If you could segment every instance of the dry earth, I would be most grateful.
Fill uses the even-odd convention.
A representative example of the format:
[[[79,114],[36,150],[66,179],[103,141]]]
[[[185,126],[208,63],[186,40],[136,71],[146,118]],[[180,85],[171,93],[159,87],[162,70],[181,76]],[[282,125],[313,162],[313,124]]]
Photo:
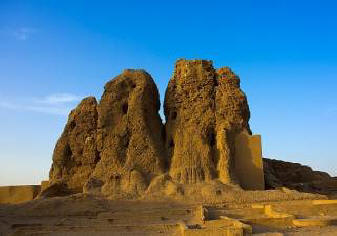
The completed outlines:
[[[139,235],[281,235],[337,235],[336,221],[337,217],[337,201],[325,203],[327,200],[316,202],[311,199],[327,199],[326,196],[300,193],[295,191],[284,189],[283,190],[255,191],[236,191],[228,192],[226,197],[217,202],[190,201],[186,198],[183,202],[181,199],[165,198],[161,200],[156,199],[128,200],[111,200],[96,196],[84,194],[77,194],[69,196],[39,199],[16,205],[0,205],[0,236],[11,235]],[[243,230],[240,234],[230,234],[234,228],[232,223],[238,221],[251,227],[251,232]],[[293,222],[294,219],[299,219],[300,223]],[[256,199],[260,199],[257,203]]]

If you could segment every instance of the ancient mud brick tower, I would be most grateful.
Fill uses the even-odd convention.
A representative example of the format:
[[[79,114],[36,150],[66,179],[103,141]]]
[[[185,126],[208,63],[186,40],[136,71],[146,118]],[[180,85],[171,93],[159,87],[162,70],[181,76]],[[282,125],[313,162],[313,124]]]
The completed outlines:
[[[235,170],[235,164],[234,160],[235,154],[235,136],[242,132],[251,133],[248,122],[250,114],[245,94],[241,91],[239,78],[228,68],[222,68],[217,71],[213,68],[211,61],[199,60],[180,60],[176,62],[174,74],[170,81],[166,92],[164,108],[166,120],[166,146],[169,155],[170,169],[170,174],[174,180],[183,183],[194,183],[208,181],[215,178],[219,178],[224,183],[238,182]]]
[[[169,171],[170,175],[175,181],[183,183],[193,183],[207,181],[216,177],[216,165],[215,161],[216,141],[215,124],[216,126],[215,113],[215,88],[217,83],[216,74],[211,62],[207,61],[192,61],[180,60],[176,62],[174,74],[168,85],[165,96],[164,111],[166,119],[166,145],[169,155],[170,170]]]
[[[104,92],[98,104],[94,97],[85,98],[70,114],[68,121],[54,151],[49,184],[60,183],[72,192],[88,192],[120,197],[137,197],[145,194],[150,183],[157,176],[163,176],[174,184],[185,184],[206,183],[218,179],[224,184],[236,183],[247,189],[264,189],[260,139],[251,135],[248,122],[250,114],[246,97],[240,88],[240,79],[228,68],[214,69],[211,61],[201,60],[178,60],[175,66],[174,74],[169,83],[165,95],[164,110],[166,122],[164,127],[158,113],[160,106],[158,90],[151,76],[143,70],[127,70],[106,84]]]
[[[100,154],[100,159],[91,177],[97,179],[103,182],[102,192],[109,194],[122,193],[139,194],[143,193],[152,177],[163,173],[166,155],[163,146],[163,140],[161,134],[163,126],[158,112],[160,108],[159,94],[156,86],[153,80],[149,74],[142,70],[125,70],[122,74],[109,82],[105,86],[105,90],[98,106],[97,149]]]
[[[164,172],[166,156],[162,136],[163,126],[158,112],[160,107],[159,94],[151,76],[143,70],[125,70],[122,74],[107,83],[99,105],[93,97],[84,99],[77,108],[72,111],[62,135],[58,141],[54,150],[52,167],[50,171],[50,178],[51,182],[63,181],[74,192],[82,191],[83,185],[86,191],[97,189],[107,195],[124,193],[141,194],[146,188],[150,179],[154,176]]]

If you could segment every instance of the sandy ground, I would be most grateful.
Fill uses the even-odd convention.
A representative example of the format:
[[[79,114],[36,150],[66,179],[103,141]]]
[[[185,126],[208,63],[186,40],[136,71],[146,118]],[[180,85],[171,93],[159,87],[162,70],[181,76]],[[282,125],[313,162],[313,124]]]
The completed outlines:
[[[79,196],[53,198],[34,201],[25,204],[13,205],[4,205],[0,207],[0,231],[4,235],[122,235],[151,235],[162,234],[174,235],[178,228],[177,222],[188,222],[194,218],[194,207],[190,205],[185,205],[174,202],[140,201],[113,201],[89,196],[77,195]]]
[[[105,199],[88,195],[79,194],[66,197],[58,197],[47,199],[40,199],[17,205],[0,205],[0,236],[11,235],[67,235],[72,236],[85,235],[181,235],[180,224],[203,224],[198,214],[201,204],[197,202],[167,200],[132,200],[126,201]],[[290,200],[275,199],[271,201],[263,201],[258,204],[271,204],[275,210],[292,214],[299,218],[332,218],[337,217],[337,204],[331,205],[313,206],[310,200]],[[337,226],[329,225],[322,227],[297,227],[290,225],[262,221],[265,223],[257,222],[250,222],[253,228],[254,235],[331,235],[337,235]],[[210,209],[214,209],[214,215],[208,220],[217,219],[217,212],[232,218],[249,221],[249,218],[263,218],[262,211],[250,209],[251,202],[243,203],[241,198],[240,202],[225,202],[209,205]]]

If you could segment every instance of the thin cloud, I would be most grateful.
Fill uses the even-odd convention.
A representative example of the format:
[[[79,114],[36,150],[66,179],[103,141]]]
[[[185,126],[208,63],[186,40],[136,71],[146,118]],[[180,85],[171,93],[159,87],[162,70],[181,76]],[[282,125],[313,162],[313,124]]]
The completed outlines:
[[[27,27],[22,27],[20,28],[19,28],[13,31],[13,36],[18,40],[23,40],[23,41],[28,39],[32,34],[36,33],[37,30],[35,28]]]
[[[62,93],[63,94],[54,94],[44,97],[40,98],[28,99],[30,98],[24,100],[32,102],[16,102],[0,101],[0,108],[8,110],[23,112],[36,112],[56,115],[60,115],[65,116],[69,114],[70,110],[74,107],[74,103],[79,101],[80,97],[75,95]]]
[[[1,101],[3,102],[0,102],[0,107],[12,110],[17,110],[18,108],[16,105],[11,103],[5,102]]]
[[[76,102],[80,100],[81,98],[81,97],[71,94],[65,93],[61,93],[59,94],[53,94],[40,99],[36,99],[36,102],[44,104],[60,104]]]
[[[28,106],[23,108],[28,111],[30,111],[44,113],[49,114],[58,115],[67,116],[71,109],[70,107],[61,107],[43,106]]]

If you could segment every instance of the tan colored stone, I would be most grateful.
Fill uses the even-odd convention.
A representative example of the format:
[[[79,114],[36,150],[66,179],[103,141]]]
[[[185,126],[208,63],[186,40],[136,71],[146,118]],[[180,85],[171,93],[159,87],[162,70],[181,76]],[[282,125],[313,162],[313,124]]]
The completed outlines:
[[[13,204],[20,203],[32,200],[37,196],[41,189],[40,185],[24,185],[20,186],[1,186],[0,189],[0,204],[4,204],[6,203]]]
[[[236,175],[239,181],[241,187],[247,190],[264,190],[264,177],[262,156],[261,139],[261,135],[250,135],[244,132],[242,132],[236,136],[235,141],[235,155],[234,162]]]

